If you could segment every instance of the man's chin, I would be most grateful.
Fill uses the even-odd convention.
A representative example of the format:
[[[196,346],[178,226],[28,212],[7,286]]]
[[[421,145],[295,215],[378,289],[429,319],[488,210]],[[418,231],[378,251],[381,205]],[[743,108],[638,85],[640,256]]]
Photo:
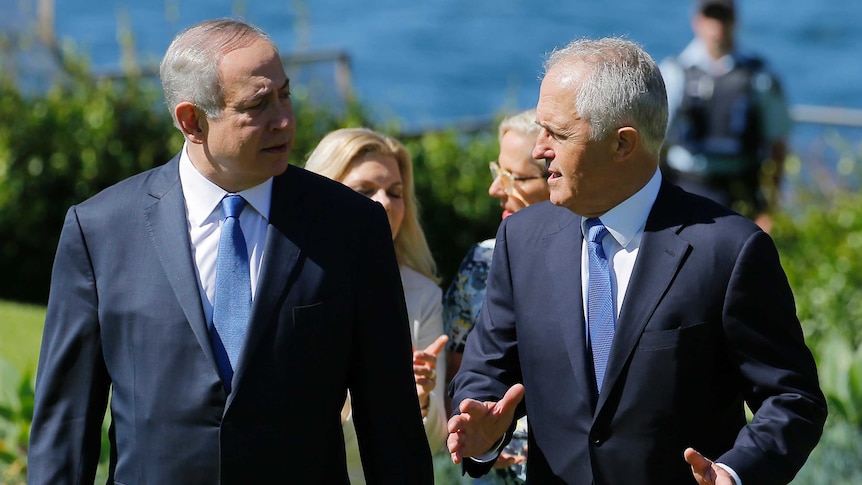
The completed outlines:
[[[576,214],[578,214],[574,207],[574,202],[571,197],[558,195],[555,198],[555,194],[551,192],[550,201],[555,206],[566,208]]]
[[[566,206],[566,203],[570,201],[570,197],[566,195],[561,194],[557,191],[551,190],[550,195],[550,202],[555,205],[560,206]]]
[[[280,175],[286,171],[290,161],[289,152],[287,152],[271,158],[265,162],[268,166],[272,176]]]

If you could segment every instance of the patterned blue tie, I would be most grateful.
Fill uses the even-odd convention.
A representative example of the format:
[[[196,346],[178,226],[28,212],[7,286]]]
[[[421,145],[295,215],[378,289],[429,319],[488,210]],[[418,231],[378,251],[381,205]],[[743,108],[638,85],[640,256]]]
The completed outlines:
[[[219,243],[216,270],[216,279],[213,314],[213,328],[210,335],[217,363],[226,392],[230,394],[232,376],[240,355],[249,319],[251,304],[251,291],[249,263],[246,242],[240,226],[239,216],[245,206],[245,201],[241,196],[228,194],[222,199],[221,204],[224,218]]]
[[[593,218],[587,220],[587,242],[589,258],[588,305],[587,313],[590,341],[597,387],[601,393],[607,361],[614,335],[615,325],[615,306],[613,300],[608,262],[602,246],[602,239],[609,233],[599,219]]]

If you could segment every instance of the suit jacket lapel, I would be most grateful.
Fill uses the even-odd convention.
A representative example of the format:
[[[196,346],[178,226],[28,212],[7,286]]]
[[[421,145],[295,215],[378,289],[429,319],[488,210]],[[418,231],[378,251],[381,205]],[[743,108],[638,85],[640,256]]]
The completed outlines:
[[[250,324],[241,356],[234,377],[234,390],[228,399],[226,410],[241,386],[249,358],[254,353],[253,349],[258,345],[267,328],[277,320],[275,314],[289,285],[294,283],[294,274],[301,252],[300,247],[310,228],[310,223],[304,216],[308,210],[301,203],[303,187],[290,183],[290,172],[299,168],[289,166],[288,171],[273,180],[269,220],[260,275],[257,284],[257,289],[250,316]]]
[[[144,209],[144,216],[150,237],[171,287],[202,350],[213,365],[214,372],[218,375],[212,351],[205,317],[203,311],[199,286],[191,253],[184,198],[179,178],[178,157],[175,158],[154,173],[150,186],[150,195],[153,199],[153,203]]]
[[[581,247],[583,238],[580,228],[581,217],[575,217],[560,220],[560,230],[545,237],[545,262],[553,281],[552,290],[554,294],[551,301],[558,302],[560,308],[556,320],[560,327],[560,332],[565,340],[574,377],[578,387],[582,391],[577,394],[584,397],[588,402],[587,406],[592,409],[594,401],[595,386],[591,369],[591,359],[587,354],[587,349],[581,278]]]
[[[664,182],[648,218],[637,258],[623,304],[616,325],[615,335],[608,363],[604,385],[609,391],[613,388],[634,351],[644,329],[660,301],[673,281],[690,249],[690,245],[678,235],[681,225],[678,219],[671,220],[666,216],[680,210],[674,199],[671,186]],[[597,407],[597,414],[601,409],[610,392],[604,392],[600,395]]]

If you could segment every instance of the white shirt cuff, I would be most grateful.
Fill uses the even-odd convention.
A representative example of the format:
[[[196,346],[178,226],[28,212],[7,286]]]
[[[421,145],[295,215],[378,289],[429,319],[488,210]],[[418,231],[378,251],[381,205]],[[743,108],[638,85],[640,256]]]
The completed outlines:
[[[505,436],[500,438],[492,447],[490,451],[477,457],[467,457],[477,463],[487,463],[491,461],[495,461],[500,453],[503,446],[503,440]]]
[[[729,473],[732,477],[735,483],[735,485],[742,485],[742,482],[740,478],[736,472],[730,467],[724,464],[720,463],[714,463]]]

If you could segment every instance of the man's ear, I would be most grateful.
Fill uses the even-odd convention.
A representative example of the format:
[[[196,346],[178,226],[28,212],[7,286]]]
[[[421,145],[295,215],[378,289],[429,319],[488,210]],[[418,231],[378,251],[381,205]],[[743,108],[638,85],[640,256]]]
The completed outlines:
[[[189,142],[200,144],[205,141],[207,128],[207,120],[202,110],[201,110],[193,104],[189,102],[181,102],[176,106],[175,111],[179,126],[184,135]]]
[[[616,130],[615,149],[615,158],[618,160],[625,160],[631,157],[640,144],[640,139],[639,132],[633,127],[624,126]]]

